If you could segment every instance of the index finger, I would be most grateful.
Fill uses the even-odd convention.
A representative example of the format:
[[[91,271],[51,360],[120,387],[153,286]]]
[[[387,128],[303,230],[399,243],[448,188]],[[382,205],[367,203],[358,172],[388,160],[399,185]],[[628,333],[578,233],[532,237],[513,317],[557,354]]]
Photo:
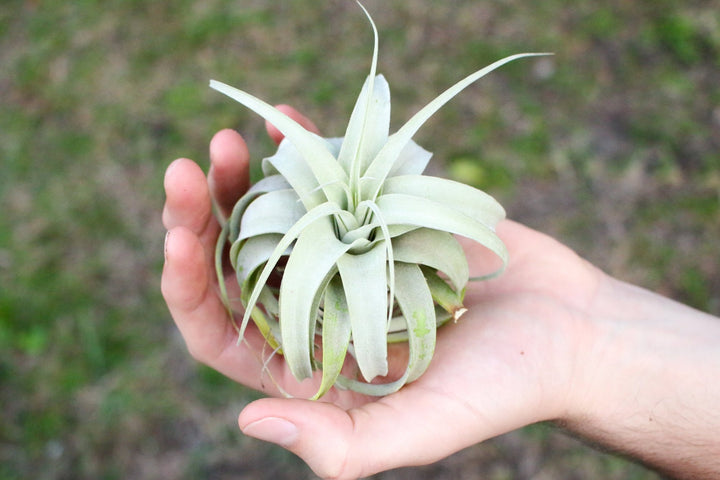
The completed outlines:
[[[297,111],[297,110],[290,106],[285,104],[281,104],[274,107],[294,120],[307,130],[313,133],[319,134],[319,129],[311,120]],[[266,122],[266,127],[268,134],[275,143],[279,144],[285,136],[273,125],[269,122]]]
[[[231,129],[224,129],[215,134],[210,143],[210,156],[211,164],[208,176],[208,181],[212,197],[223,215],[228,216],[237,200],[249,189],[249,153],[246,143],[239,133]]]

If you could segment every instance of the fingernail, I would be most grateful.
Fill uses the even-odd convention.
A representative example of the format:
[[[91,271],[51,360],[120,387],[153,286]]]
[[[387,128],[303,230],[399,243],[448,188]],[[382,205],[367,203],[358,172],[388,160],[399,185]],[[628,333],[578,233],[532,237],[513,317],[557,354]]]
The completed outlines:
[[[170,235],[170,231],[167,231],[165,236],[164,243],[164,254],[165,262],[167,262],[167,248],[168,240]]]
[[[288,446],[294,442],[297,438],[299,433],[297,427],[292,423],[284,419],[275,417],[267,417],[248,424],[242,430],[244,434],[257,439],[277,444],[284,447]]]

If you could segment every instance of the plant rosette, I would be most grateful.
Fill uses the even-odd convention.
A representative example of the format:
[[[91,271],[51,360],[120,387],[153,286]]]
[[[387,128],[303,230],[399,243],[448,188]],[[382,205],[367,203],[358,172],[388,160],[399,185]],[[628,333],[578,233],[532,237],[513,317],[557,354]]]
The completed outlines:
[[[388,395],[424,374],[434,354],[437,327],[462,315],[465,287],[470,279],[467,259],[455,235],[466,237],[486,247],[500,259],[502,267],[482,279],[501,273],[508,261],[508,252],[494,228],[506,216],[503,207],[487,193],[450,179],[422,175],[432,155],[411,139],[429,117],[467,86],[499,67],[518,58],[545,54],[527,53],[508,56],[462,79],[419,111],[390,136],[390,90],[383,75],[376,75],[378,44],[377,28],[362,5],[374,32],[374,46],[370,72],[362,87],[343,138],[323,138],[310,132],[272,106],[247,93],[213,80],[210,87],[232,98],[273,124],[285,136],[276,153],[262,161],[263,178],[251,187],[235,205],[218,238],[215,257],[220,293],[232,319],[235,299],[229,299],[222,269],[227,253],[241,291],[240,298],[244,311],[241,322],[234,322],[241,342],[250,320],[254,322],[275,354],[281,354],[298,382],[313,375],[315,370],[322,370],[321,384],[313,399],[318,399],[334,386],[370,395]],[[384,383],[370,383],[388,373],[388,342],[407,342],[408,363],[401,377]],[[349,377],[342,371],[349,354],[354,360],[360,375]]]

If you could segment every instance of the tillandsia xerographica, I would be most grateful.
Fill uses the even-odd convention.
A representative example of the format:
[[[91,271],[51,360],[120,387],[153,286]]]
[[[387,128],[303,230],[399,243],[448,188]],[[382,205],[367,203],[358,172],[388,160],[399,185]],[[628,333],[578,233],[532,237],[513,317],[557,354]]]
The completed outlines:
[[[229,242],[229,257],[240,287],[244,315],[237,326],[240,342],[251,318],[275,353],[281,353],[298,381],[311,376],[314,370],[322,370],[322,379],[315,400],[335,385],[371,395],[386,395],[417,379],[427,369],[435,349],[437,327],[451,319],[457,320],[464,311],[463,300],[469,273],[467,259],[454,234],[482,243],[506,265],[508,252],[494,229],[505,214],[503,207],[488,194],[459,182],[422,174],[432,155],[411,139],[428,118],[463,89],[495,69],[518,58],[543,54],[527,53],[506,57],[466,77],[425,106],[394,134],[389,135],[390,93],[385,77],[377,74],[378,30],[362,5],[375,34],[371,67],[342,138],[323,138],[310,132],[273,107],[249,94],[214,80],[211,87],[233,98],[271,123],[285,136],[274,155],[261,161],[264,177],[242,196],[225,222],[216,247],[216,265],[220,291],[232,317],[232,309],[223,274],[223,263]],[[388,374],[388,342],[407,342],[410,355],[403,376],[383,384],[370,383],[374,378]],[[354,358],[362,378],[348,378],[342,371],[348,353]]]

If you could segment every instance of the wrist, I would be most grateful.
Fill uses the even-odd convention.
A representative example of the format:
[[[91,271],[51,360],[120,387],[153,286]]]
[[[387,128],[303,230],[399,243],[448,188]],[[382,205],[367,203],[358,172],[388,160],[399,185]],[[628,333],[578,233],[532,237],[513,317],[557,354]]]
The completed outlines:
[[[561,422],[569,429],[608,448],[630,455],[668,473],[693,477],[695,469],[702,474],[720,473],[720,442],[717,433],[720,429],[720,381],[720,319],[713,317],[637,287],[606,277],[600,286],[587,317],[586,343],[577,364],[582,365],[574,379],[567,414]]]

